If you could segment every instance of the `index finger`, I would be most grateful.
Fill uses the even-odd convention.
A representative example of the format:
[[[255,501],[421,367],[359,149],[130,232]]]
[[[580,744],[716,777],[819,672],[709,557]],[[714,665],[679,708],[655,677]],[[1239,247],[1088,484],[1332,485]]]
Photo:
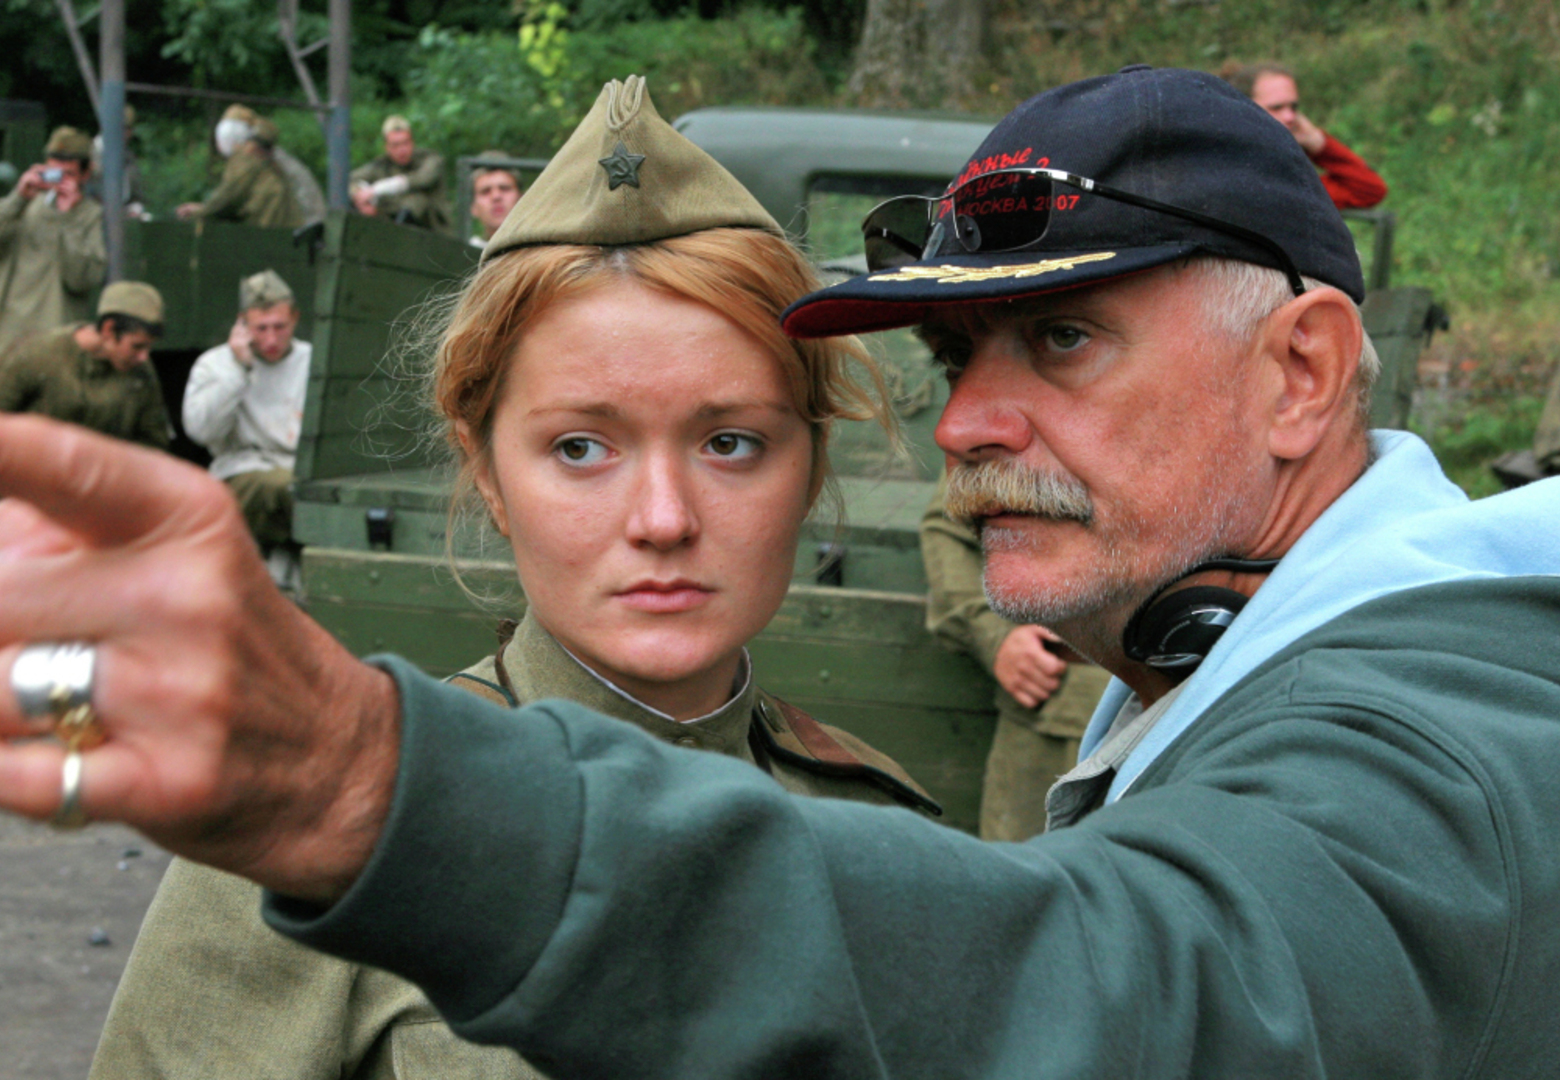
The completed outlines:
[[[212,498],[211,484],[216,483],[203,471],[160,452],[142,448],[57,421],[30,415],[0,416],[0,498],[15,497],[33,505],[53,520],[95,544],[106,546],[127,544],[173,528],[191,528],[224,504]]]

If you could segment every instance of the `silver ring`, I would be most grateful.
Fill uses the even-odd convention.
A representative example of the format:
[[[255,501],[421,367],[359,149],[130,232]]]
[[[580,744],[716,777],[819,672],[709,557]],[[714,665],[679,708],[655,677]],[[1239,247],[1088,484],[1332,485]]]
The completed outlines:
[[[23,649],[14,662],[10,674],[11,687],[23,716],[31,718],[48,717],[52,720],[77,707],[90,705],[94,683],[96,647],[82,642],[33,644]]]
[[[78,830],[88,824],[89,820],[81,805],[82,779],[84,762],[82,754],[76,750],[71,750],[66,755],[63,766],[61,788],[61,803],[49,824],[58,830]]]

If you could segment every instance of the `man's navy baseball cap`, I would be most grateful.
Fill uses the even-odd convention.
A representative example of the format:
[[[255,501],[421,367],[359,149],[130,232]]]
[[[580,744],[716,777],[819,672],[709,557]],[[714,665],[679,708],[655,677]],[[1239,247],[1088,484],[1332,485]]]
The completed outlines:
[[[1309,159],[1286,128],[1219,78],[1201,72],[1134,65],[1114,74],[1057,87],[1023,103],[996,126],[948,190],[956,199],[907,204],[922,235],[903,240],[893,229],[866,229],[869,250],[885,236],[905,252],[883,268],[803,297],[786,309],[781,322],[788,335],[804,338],[890,329],[922,322],[940,306],[1030,296],[1129,275],[1196,254],[1223,256],[1284,270],[1295,284],[1294,271],[1337,287],[1358,302],[1365,292],[1356,246]],[[1065,182],[1025,170],[1058,170],[1085,184]]]

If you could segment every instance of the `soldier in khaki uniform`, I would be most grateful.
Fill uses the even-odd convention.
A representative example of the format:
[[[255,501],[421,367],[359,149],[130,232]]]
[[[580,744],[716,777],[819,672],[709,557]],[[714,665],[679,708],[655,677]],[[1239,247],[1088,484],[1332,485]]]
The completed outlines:
[[[161,333],[164,314],[161,296],[152,286],[136,282],[118,282],[105,287],[100,297],[97,322],[64,327],[32,338],[0,366],[0,413],[34,413],[73,423],[113,436],[161,449],[169,447],[171,430],[160,386],[149,360],[150,348]]]
[[[292,184],[273,159],[273,150],[278,139],[277,128],[269,119],[257,115],[249,126],[249,134],[229,156],[218,187],[204,203],[185,203],[176,212],[181,219],[200,218],[231,221],[261,227],[295,228],[303,223],[303,214],[293,193]]]
[[[972,530],[948,518],[943,507],[946,473],[923,516],[920,533],[923,557],[929,582],[927,628],[946,646],[973,655],[996,680],[997,730],[988,756],[982,796],[980,830],[983,840],[1024,841],[1046,829],[1045,797],[1055,780],[1076,765],[1080,740],[1111,675],[1064,647],[1043,627],[1014,625],[991,610],[983,592],[980,544]],[[1003,658],[1003,649],[1013,650],[1014,657]],[[1035,659],[1018,655],[1038,651]],[[1040,640],[1054,642],[1048,649]]]
[[[106,266],[101,203],[82,192],[91,170],[92,140],[85,134],[67,126],[54,130],[45,148],[45,161],[26,170],[10,193],[0,201],[0,362],[27,337],[90,317],[90,293],[101,283]]]
[[[438,153],[416,146],[409,122],[403,117],[391,115],[381,126],[386,153],[350,173],[352,202],[360,213],[435,231],[448,231],[452,219],[445,191],[444,159]]]
[[[514,706],[552,697],[582,702],[666,742],[739,758],[791,792],[935,810],[935,804],[887,757],[760,690],[745,646],[785,597],[800,525],[827,476],[827,424],[862,403],[845,365],[856,350],[845,342],[793,343],[773,332],[780,311],[817,279],[774,221],[725,170],[664,123],[634,78],[607,86],[596,106],[494,237],[441,343],[431,387],[459,456],[461,484],[512,545],[528,608],[496,652],[450,680],[489,701]],[[259,888],[237,877],[179,860],[169,870],[120,983],[91,1072],[93,1080],[275,1076],[295,1080],[537,1077],[514,1052],[461,1043],[411,983],[314,952],[273,933],[259,919]],[[695,296],[722,297],[721,310]]]

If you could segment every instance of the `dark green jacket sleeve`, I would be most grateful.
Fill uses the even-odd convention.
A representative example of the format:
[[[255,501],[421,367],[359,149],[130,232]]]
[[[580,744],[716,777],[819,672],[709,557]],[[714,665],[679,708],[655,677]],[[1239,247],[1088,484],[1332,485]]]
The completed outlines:
[[[410,191],[430,195],[436,194],[442,186],[444,178],[444,163],[441,155],[431,152],[427,152],[419,155],[420,160],[416,161],[413,168],[406,173]]]
[[[1560,758],[1560,681],[1410,646],[1391,650],[1368,642],[1283,656],[1232,691],[1139,780],[1135,792],[1074,826],[1021,845],[986,844],[900,811],[792,797],[743,763],[677,750],[570,704],[545,703],[511,714],[389,662],[404,695],[403,765],[389,827],[370,865],[348,896],[327,913],[271,898],[272,925],[318,947],[416,980],[464,1038],[510,1044],[551,1075],[665,1077],[1326,1077],[1528,1075],[1552,1048],[1560,884],[1550,827],[1560,816],[1550,765]],[[1514,1024],[1514,1008],[1543,1021]]]

